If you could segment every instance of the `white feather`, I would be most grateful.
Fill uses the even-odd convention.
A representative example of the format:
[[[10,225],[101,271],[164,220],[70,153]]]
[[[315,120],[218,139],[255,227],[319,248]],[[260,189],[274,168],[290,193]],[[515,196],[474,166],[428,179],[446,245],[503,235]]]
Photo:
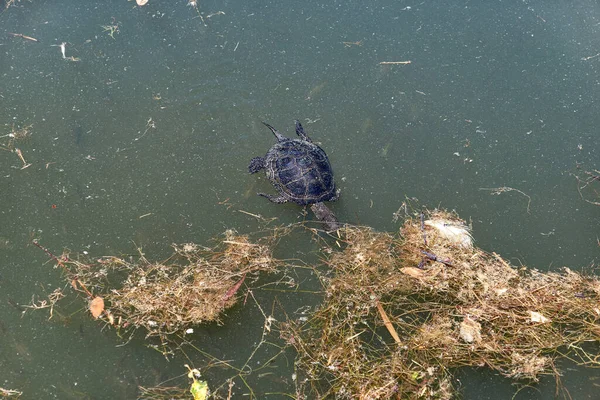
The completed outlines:
[[[439,234],[450,242],[455,245],[459,245],[466,248],[472,248],[473,242],[469,227],[459,222],[440,219],[432,219],[424,221],[424,224],[437,230]]]

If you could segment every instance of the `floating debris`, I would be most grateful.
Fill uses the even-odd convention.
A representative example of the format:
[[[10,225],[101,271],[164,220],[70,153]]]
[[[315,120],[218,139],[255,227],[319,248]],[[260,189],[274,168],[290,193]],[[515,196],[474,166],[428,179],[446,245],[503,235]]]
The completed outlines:
[[[261,271],[274,272],[282,263],[274,259],[269,245],[251,242],[247,236],[239,235],[231,230],[226,232],[219,245],[211,249],[190,243],[174,247],[175,253],[166,262],[150,262],[141,255],[137,260],[126,260],[115,256],[102,257],[93,262],[85,262],[64,256],[60,258],[68,280],[76,290],[84,292],[91,300],[89,310],[94,318],[103,320],[120,330],[144,328],[149,336],[160,336],[163,340],[170,334],[187,332],[194,326],[207,322],[220,321],[222,312],[236,303],[236,296],[245,280]]]
[[[462,246],[466,248],[472,248],[473,244],[470,229],[466,224],[454,222],[445,219],[435,218],[424,221],[425,225],[437,230],[439,234],[451,243]]]
[[[322,305],[310,315],[281,323],[263,312],[265,320],[261,345],[276,323],[280,337],[297,350],[295,383],[297,396],[307,398],[368,399],[410,398],[447,399],[457,397],[451,372],[458,367],[487,367],[507,377],[525,383],[538,381],[543,374],[559,375],[555,360],[563,356],[583,365],[600,367],[600,359],[581,343],[600,340],[600,279],[596,276],[590,276],[564,268],[559,272],[545,272],[511,265],[496,253],[488,253],[473,245],[470,228],[454,214],[438,210],[407,218],[398,234],[382,233],[366,227],[343,226],[331,245],[321,248],[327,271],[314,270],[323,286],[324,297]],[[149,337],[159,336],[165,344],[172,333],[183,335],[204,322],[221,320],[224,311],[233,305],[242,286],[260,273],[276,271],[285,263],[272,257],[273,243],[292,230],[276,228],[257,241],[228,230],[212,249],[190,243],[174,247],[174,255],[164,262],[150,262],[140,253],[136,260],[105,256],[94,262],[75,261],[64,255],[57,257],[35,242],[42,249],[65,270],[69,282],[91,300],[101,298],[105,307],[97,306],[92,316],[119,330],[143,328]],[[209,395],[207,384],[194,374],[192,386],[140,388],[145,398],[158,399],[190,396],[201,399]],[[215,383],[216,392],[224,390],[225,383]]]
[[[543,272],[523,267],[515,268],[495,253],[488,253],[474,246],[467,225],[455,215],[442,211],[430,212],[424,225],[419,217],[406,219],[398,235],[377,232],[366,227],[346,227],[342,229],[345,244],[342,251],[332,251],[326,262],[333,272],[323,279],[325,295],[323,304],[308,320],[290,321],[283,325],[284,336],[297,351],[298,381],[303,383],[307,398],[323,398],[335,394],[336,399],[368,399],[409,398],[448,399],[456,397],[451,372],[454,368],[467,366],[478,367],[485,366],[515,380],[538,381],[541,374],[557,374],[555,359],[563,355],[587,365],[600,367],[600,360],[593,354],[587,354],[582,342],[600,340],[600,279],[565,269],[560,272]],[[435,263],[429,257],[424,261],[423,253],[435,255]],[[428,229],[424,238],[423,225]]]
[[[100,297],[95,297],[90,303],[89,309],[93,317],[96,319],[101,315],[104,310],[104,300]]]
[[[11,397],[17,398],[21,396],[22,394],[22,392],[20,391],[8,389],[0,388],[0,397],[10,398]]]

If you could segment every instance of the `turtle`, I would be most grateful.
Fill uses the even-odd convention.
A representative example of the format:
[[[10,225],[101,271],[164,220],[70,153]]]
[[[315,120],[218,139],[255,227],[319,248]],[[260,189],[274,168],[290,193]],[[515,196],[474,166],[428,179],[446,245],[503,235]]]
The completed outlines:
[[[263,124],[268,127],[277,139],[277,143],[272,146],[264,157],[254,157],[250,162],[248,169],[251,174],[259,172],[265,168],[267,177],[278,191],[278,195],[272,195],[264,193],[257,194],[266,198],[275,203],[281,203],[292,202],[302,206],[309,205],[317,218],[324,222],[327,230],[332,231],[339,229],[340,225],[333,212],[323,202],[338,200],[339,192],[335,186],[333,171],[326,153],[322,148],[315,144],[305,132],[300,122],[295,120],[295,130],[299,138],[290,139],[281,134],[273,127],[264,121]]]

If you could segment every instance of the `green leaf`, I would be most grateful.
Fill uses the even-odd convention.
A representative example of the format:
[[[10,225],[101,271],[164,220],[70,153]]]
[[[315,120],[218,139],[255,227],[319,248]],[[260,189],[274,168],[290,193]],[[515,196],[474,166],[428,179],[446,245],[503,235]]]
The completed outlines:
[[[201,381],[194,379],[194,381],[191,386],[190,391],[192,394],[194,398],[194,400],[204,400],[207,398],[209,389],[206,381]]]

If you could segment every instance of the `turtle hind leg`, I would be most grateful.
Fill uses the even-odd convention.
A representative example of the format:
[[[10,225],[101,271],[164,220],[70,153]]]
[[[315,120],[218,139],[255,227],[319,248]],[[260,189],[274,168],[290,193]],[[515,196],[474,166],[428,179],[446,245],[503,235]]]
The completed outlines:
[[[288,202],[288,199],[281,195],[277,196],[275,196],[263,193],[257,193],[258,195],[266,198],[272,202],[274,203],[278,203],[279,204]]]
[[[249,173],[253,174],[254,173],[258,172],[264,168],[265,168],[265,158],[263,157],[255,157],[253,158],[252,158],[248,167]]]

